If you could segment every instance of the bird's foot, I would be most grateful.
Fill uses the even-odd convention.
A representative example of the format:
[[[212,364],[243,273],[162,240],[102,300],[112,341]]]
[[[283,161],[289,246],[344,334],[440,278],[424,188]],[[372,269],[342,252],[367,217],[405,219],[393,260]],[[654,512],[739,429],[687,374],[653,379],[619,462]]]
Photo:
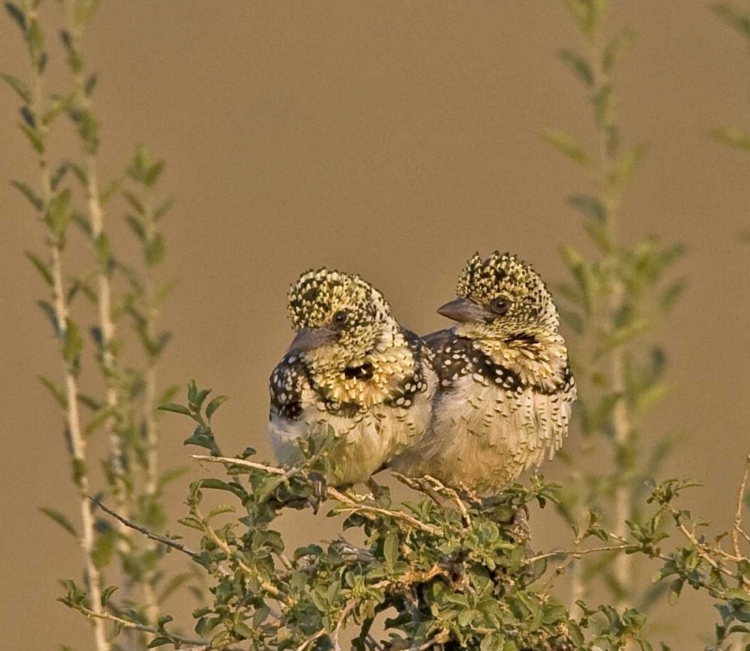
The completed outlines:
[[[370,491],[375,501],[379,501],[386,493],[385,489],[377,483],[373,477],[371,477],[366,481],[366,485]]]
[[[328,483],[326,479],[320,472],[312,471],[306,476],[312,488],[312,493],[308,500],[309,505],[311,506],[314,514],[318,514],[317,513],[321,504],[327,498]]]

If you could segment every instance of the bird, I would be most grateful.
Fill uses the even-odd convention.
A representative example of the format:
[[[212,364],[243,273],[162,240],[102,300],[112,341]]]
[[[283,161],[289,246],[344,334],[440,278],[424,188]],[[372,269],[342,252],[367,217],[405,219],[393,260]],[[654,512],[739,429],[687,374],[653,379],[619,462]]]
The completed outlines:
[[[331,486],[344,486],[369,481],[372,476],[423,434],[430,421],[432,399],[437,385],[437,377],[432,367],[430,350],[418,336],[398,323],[382,293],[358,275],[323,268],[304,272],[291,287],[288,296],[289,317],[296,334],[287,352],[272,372],[269,380],[270,410],[267,430],[278,462],[284,466],[294,466],[304,461],[301,442],[310,439],[319,446],[333,432],[333,442],[328,452],[329,470],[322,479]]]
[[[434,400],[430,426],[418,441],[393,462],[394,469],[411,477],[429,475],[448,485],[468,488],[478,494],[495,495],[527,469],[553,457],[566,438],[573,403],[576,399],[576,384],[569,365],[567,348],[559,330],[560,319],[552,297],[541,277],[529,265],[511,254],[496,251],[484,260],[477,253],[470,258],[459,278],[456,299],[440,307],[438,313],[456,322],[456,326],[422,337],[433,352],[433,363],[439,382]]]

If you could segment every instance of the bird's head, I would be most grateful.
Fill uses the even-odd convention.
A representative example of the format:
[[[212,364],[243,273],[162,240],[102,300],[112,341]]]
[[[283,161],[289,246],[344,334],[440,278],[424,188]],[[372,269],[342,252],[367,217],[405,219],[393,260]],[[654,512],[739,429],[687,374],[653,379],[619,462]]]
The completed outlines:
[[[556,332],[559,326],[559,316],[550,294],[541,278],[530,266],[509,253],[500,254],[496,251],[484,260],[477,253],[469,260],[458,281],[457,290],[458,298],[440,307],[438,313],[460,323],[459,331],[475,338],[503,338],[528,331],[541,330]]]
[[[288,351],[320,365],[339,367],[354,367],[365,363],[368,354],[376,350],[385,350],[390,346],[399,327],[391,313],[390,306],[380,292],[357,275],[323,269],[305,272],[289,290],[289,315],[293,327],[297,333]]]

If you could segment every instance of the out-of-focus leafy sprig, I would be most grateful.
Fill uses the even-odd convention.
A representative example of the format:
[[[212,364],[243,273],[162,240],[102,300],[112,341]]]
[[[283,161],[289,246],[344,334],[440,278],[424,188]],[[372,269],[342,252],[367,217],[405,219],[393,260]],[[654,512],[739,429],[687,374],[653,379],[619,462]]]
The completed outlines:
[[[142,625],[157,623],[159,604],[187,579],[186,574],[167,578],[159,565],[165,551],[153,541],[134,536],[130,527],[97,516],[93,492],[103,499],[111,496],[119,514],[155,531],[163,530],[166,520],[162,499],[165,486],[182,473],[178,470],[158,473],[158,404],[174,395],[173,388],[158,396],[157,365],[170,336],[158,329],[158,313],[173,283],[164,284],[157,272],[165,253],[164,239],[157,224],[172,202],[157,203],[156,186],[165,163],[140,147],[122,173],[100,190],[98,155],[100,147],[99,124],[91,102],[98,75],[89,73],[83,49],[83,38],[98,6],[97,0],[60,0],[60,39],[70,77],[64,92],[52,93],[47,89],[45,75],[51,49],[39,18],[42,0],[5,1],[5,9],[24,37],[31,66],[28,83],[7,73],[0,76],[22,100],[20,128],[36,155],[40,173],[38,190],[19,180],[11,183],[28,200],[44,228],[46,255],[26,254],[50,289],[51,299],[39,301],[59,341],[64,370],[62,385],[44,376],[42,380],[65,415],[65,429],[80,505],[80,527],[55,508],[44,507],[42,511],[78,539],[84,558],[84,606],[97,613],[105,600],[101,589],[103,570],[117,558],[123,578],[121,596],[128,609],[138,612]],[[143,246],[144,264],[128,265],[119,255],[105,228],[105,208],[108,212],[122,191],[133,213],[126,218]],[[71,226],[77,226],[92,250],[93,269],[69,280],[64,270],[68,240],[77,234]],[[54,166],[47,139],[52,129],[62,129],[61,117],[68,117],[81,146],[79,156],[65,156]],[[87,438],[104,432],[110,448],[104,468],[106,484],[96,489],[90,484]],[[87,350],[92,350],[105,388],[100,396],[81,392],[80,377]],[[83,326],[71,312],[81,297],[89,300],[97,315],[93,324]],[[110,651],[101,618],[93,617],[96,651]],[[130,337],[141,343],[142,355],[126,350]],[[124,637],[124,648],[140,645],[137,636]],[[86,349],[85,331],[91,333],[92,348]]]
[[[750,534],[743,523],[743,516],[750,506],[750,495],[746,492],[750,473],[750,456],[748,456],[737,496],[735,515],[731,530],[715,534],[708,534],[709,522],[696,517],[677,503],[682,491],[697,485],[692,482],[672,480],[653,487],[648,501],[658,506],[657,515],[652,517],[669,517],[669,529],[677,529],[683,541],[663,559],[664,564],[654,577],[654,581],[670,580],[668,595],[670,603],[675,604],[686,584],[696,590],[703,591],[717,601],[715,605],[721,620],[715,627],[713,642],[705,651],[717,651],[730,648],[745,648],[750,639]],[[725,549],[727,540],[730,550]]]
[[[516,485],[489,502],[458,492],[434,480],[396,477],[416,492],[417,500],[396,504],[385,486],[371,495],[323,485],[330,515],[344,514],[343,531],[363,541],[357,545],[341,536],[333,542],[312,542],[288,554],[284,540],[273,524],[286,508],[302,506],[316,494],[314,475],[327,469],[326,443],[317,451],[309,442],[304,450],[306,461],[296,468],[280,468],[252,460],[255,451],[248,448],[237,458],[221,457],[210,419],[226,397],[209,398],[210,391],[189,383],[187,404],[170,403],[160,408],[192,418],[197,427],[185,442],[205,448],[211,455],[196,455],[197,460],[226,465],[228,479],[210,477],[191,483],[187,502],[189,513],[179,522],[201,534],[200,550],[188,550],[179,545],[209,576],[211,599],[194,612],[197,640],[152,625],[149,647],[193,645],[203,649],[289,649],[301,651],[344,648],[345,643],[356,649],[474,649],[505,651],[524,649],[620,649],[630,639],[647,649],[652,647],[638,636],[645,618],[633,609],[620,613],[610,606],[591,608],[582,603],[583,616],[574,620],[544,582],[548,558],[559,553],[532,555],[526,520],[529,506],[556,500],[557,487],[535,477],[528,489]],[[123,627],[142,625],[109,600],[105,617]],[[206,490],[226,494],[230,503],[204,507]],[[77,604],[74,585],[64,603],[91,615]],[[595,524],[580,535],[582,540],[599,534]],[[646,549],[639,542],[630,542],[627,549]],[[576,553],[594,553],[602,550],[588,549]]]
[[[681,245],[666,244],[653,235],[629,245],[623,244],[620,232],[621,208],[624,193],[647,151],[644,143],[624,148],[617,118],[616,92],[611,78],[616,64],[630,47],[636,35],[628,29],[609,39],[604,28],[610,3],[605,0],[567,0],[567,4],[584,44],[584,55],[567,49],[560,52],[561,59],[585,88],[593,111],[596,141],[593,155],[576,137],[556,129],[545,132],[545,139],[580,167],[593,186],[593,193],[572,195],[568,202],[584,216],[584,227],[594,253],[590,258],[571,246],[562,247],[563,259],[573,279],[556,287],[564,302],[562,317],[575,336],[570,338],[573,368],[579,385],[578,436],[568,443],[561,456],[572,468],[571,479],[561,497],[560,511],[568,523],[579,526],[592,510],[621,537],[626,533],[626,521],[637,518],[646,479],[655,475],[674,442],[672,438],[648,436],[657,442],[650,449],[643,445],[640,433],[644,416],[669,392],[664,376],[666,358],[662,348],[653,341],[656,325],[672,309],[686,285],[683,279],[664,284],[665,277],[684,252]],[[596,576],[602,579],[619,605],[627,603],[646,607],[654,596],[650,591],[640,595],[630,556],[617,553],[573,565],[572,601],[582,598]],[[581,467],[599,467],[603,471],[579,471]]]
[[[731,27],[750,42],[750,11],[744,10],[732,5],[724,3],[711,4],[711,10],[725,23]],[[712,128],[709,133],[717,141],[732,147],[750,153],[750,128],[735,125]],[[739,232],[739,240],[750,244],[750,228]]]

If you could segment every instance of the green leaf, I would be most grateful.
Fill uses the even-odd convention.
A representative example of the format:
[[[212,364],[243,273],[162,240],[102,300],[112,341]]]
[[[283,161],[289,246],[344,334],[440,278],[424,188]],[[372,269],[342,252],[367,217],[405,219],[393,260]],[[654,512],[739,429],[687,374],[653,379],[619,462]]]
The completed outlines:
[[[44,205],[42,199],[25,183],[15,180],[11,180],[10,184],[18,190],[32,205],[37,211],[41,211]]]
[[[29,89],[22,81],[11,75],[0,73],[0,79],[4,80],[19,96],[26,104],[31,104],[31,95]]]
[[[153,215],[154,222],[157,222],[171,209],[175,202],[174,198],[168,198],[160,204],[160,205],[155,211]]]
[[[25,34],[27,28],[25,15],[21,9],[16,5],[9,1],[7,1],[4,3],[6,10],[12,19]]]
[[[210,520],[219,515],[227,513],[236,513],[236,508],[228,504],[220,504],[210,510],[207,517]]]
[[[40,154],[43,154],[45,150],[45,144],[41,133],[36,129],[30,127],[24,123],[20,123],[19,127],[27,137],[35,151]]]
[[[164,169],[165,165],[165,160],[159,160],[146,172],[144,180],[147,187],[153,188],[158,181]]]
[[[109,586],[102,591],[101,598],[101,603],[102,607],[106,607],[112,595],[118,590],[118,586]]]
[[[598,359],[605,354],[614,349],[626,343],[642,333],[648,328],[649,324],[646,320],[638,319],[616,330],[609,337],[602,347],[595,352],[595,358]]]
[[[225,401],[229,399],[229,396],[223,395],[219,395],[212,399],[209,403],[206,409],[206,418],[210,421],[213,415],[216,411]]]
[[[166,585],[159,594],[157,599],[157,603],[162,604],[184,584],[189,579],[191,575],[187,573],[183,573],[172,576]]]
[[[153,639],[147,646],[148,649],[155,648],[162,646],[166,644],[170,644],[173,642],[171,638],[164,636],[158,636]]]
[[[160,404],[157,408],[158,410],[171,412],[180,414],[192,417],[191,411],[186,407],[182,405],[175,403],[166,403]]]
[[[29,107],[24,105],[20,109],[20,113],[23,119],[27,126],[35,130],[37,127],[36,119],[34,114]]]
[[[195,445],[209,450],[214,456],[221,456],[221,452],[216,442],[210,429],[202,425],[199,425],[190,437],[183,442],[184,445]]]
[[[618,161],[615,169],[610,178],[610,181],[615,188],[622,189],[627,185],[634,175],[641,163],[649,147],[643,143],[632,147],[625,151]]]
[[[59,511],[55,509],[47,507],[39,507],[39,511],[54,521],[70,534],[78,539],[78,533],[73,525],[67,517]]]
[[[730,5],[722,3],[718,3],[711,6],[711,10],[725,23],[737,31],[745,37],[750,38],[750,14],[745,13]]]
[[[607,212],[606,208],[598,198],[590,195],[574,195],[569,198],[570,205],[582,212],[585,215],[600,223],[606,222],[607,218]]]
[[[28,251],[25,252],[26,257],[30,260],[35,267],[42,276],[47,285],[52,286],[53,284],[53,277],[51,272],[47,265],[36,255]]]
[[[84,85],[84,92],[87,97],[91,96],[98,82],[98,73],[93,73],[95,74],[90,75],[86,81]]]
[[[112,417],[115,412],[114,408],[110,406],[105,406],[97,412],[89,423],[84,427],[84,434],[88,437]]]
[[[559,151],[566,156],[575,162],[585,167],[592,168],[592,163],[580,144],[574,137],[560,130],[549,130],[543,134],[543,138]]]
[[[166,486],[170,483],[183,476],[188,472],[188,467],[183,466],[167,469],[159,478],[157,484],[157,493],[161,493]]]
[[[145,213],[145,209],[142,203],[138,197],[130,191],[124,190],[122,193],[123,196],[130,205],[136,212],[137,214],[142,215]]]
[[[725,127],[720,127],[710,130],[709,134],[717,141],[745,151],[750,151],[750,132],[737,126],[727,126]]]
[[[565,0],[570,12],[574,18],[581,33],[588,41],[592,41],[598,25],[599,20],[599,16],[596,10],[595,3],[590,0]]]
[[[132,214],[127,214],[125,218],[127,223],[131,230],[142,243],[145,243],[147,235],[144,227],[140,221]]]
[[[678,578],[673,581],[670,586],[668,594],[668,601],[670,605],[675,605],[678,601],[680,595],[684,584],[684,579]]]
[[[564,49],[559,52],[559,56],[563,63],[572,71],[575,76],[587,86],[592,86],[594,82],[594,75],[588,63],[575,53],[570,50]]]
[[[94,250],[96,254],[96,258],[99,265],[104,269],[109,269],[111,265],[113,256],[109,238],[104,232],[100,232],[96,237],[94,241]]]
[[[184,518],[178,519],[178,523],[190,528],[203,532],[204,530],[203,524],[197,519],[189,516]]]
[[[39,300],[37,304],[47,317],[52,325],[53,329],[57,336],[61,335],[60,334],[57,316],[55,309],[49,302]]]
[[[100,198],[101,203],[106,206],[110,200],[115,194],[119,189],[123,181],[123,177],[117,177],[109,182],[109,183],[103,192],[101,193]]]
[[[684,292],[688,285],[687,281],[684,279],[680,279],[671,284],[663,293],[660,299],[660,306],[665,312],[669,312],[676,304]]]
[[[39,375],[38,378],[49,391],[60,407],[65,410],[67,407],[67,398],[62,388],[57,385],[45,376]]]
[[[608,129],[610,133],[614,127],[616,116],[615,96],[611,85],[605,85],[593,96],[593,102],[595,109],[595,115],[597,124],[603,128]]]
[[[81,351],[83,347],[83,341],[78,328],[71,320],[66,321],[66,328],[63,339],[62,354],[64,359],[74,374],[77,374]]]
[[[75,93],[71,93],[65,96],[58,96],[54,97],[51,107],[42,117],[42,123],[47,126],[49,125],[61,114],[68,111],[72,103],[75,99]]]
[[[50,201],[44,218],[45,222],[56,236],[62,235],[66,229],[72,216],[71,203],[71,192],[67,188]]]
[[[595,291],[595,280],[590,267],[580,253],[571,246],[563,246],[561,249],[562,256],[564,261],[577,283],[587,315],[591,313]]]
[[[383,544],[383,552],[386,565],[392,570],[399,556],[399,541],[398,534],[394,532],[389,532],[386,537]]]
[[[145,258],[147,266],[154,266],[158,264],[163,260],[165,253],[165,241],[163,235],[158,233],[146,244],[145,254]]]
[[[605,74],[610,74],[616,64],[629,50],[637,37],[637,33],[630,29],[626,29],[610,41],[605,50],[602,63],[602,69]]]
[[[60,183],[63,179],[70,168],[69,164],[66,162],[61,163],[55,172],[51,177],[50,181],[52,190],[56,192]]]

